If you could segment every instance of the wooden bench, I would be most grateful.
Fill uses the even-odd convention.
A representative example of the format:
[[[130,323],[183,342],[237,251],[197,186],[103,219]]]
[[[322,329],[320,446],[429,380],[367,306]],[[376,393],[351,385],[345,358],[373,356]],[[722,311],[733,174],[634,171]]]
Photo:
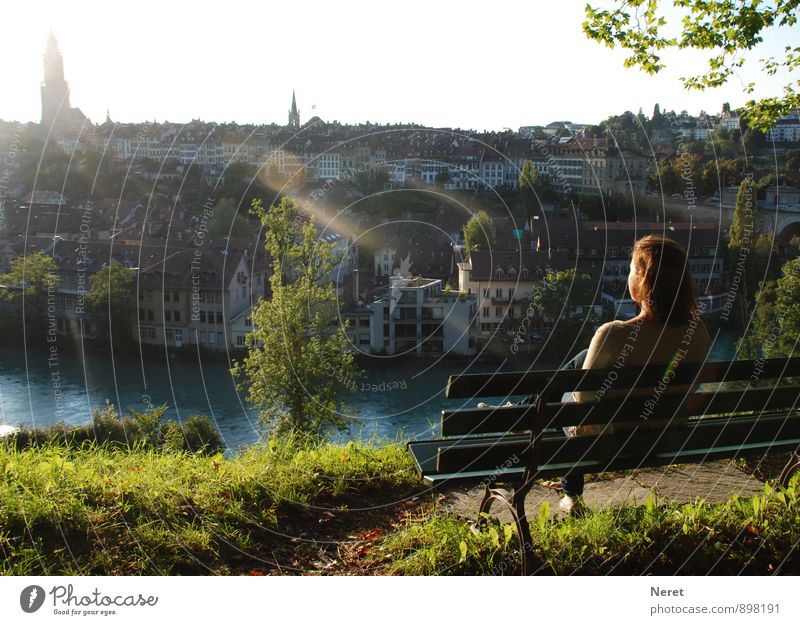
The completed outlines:
[[[479,524],[495,501],[509,509],[517,526],[522,547],[522,572],[529,573],[531,537],[523,503],[535,480],[559,477],[574,467],[589,473],[699,462],[789,450],[794,454],[779,479],[784,486],[800,467],[800,387],[787,378],[800,377],[800,358],[682,364],[670,371],[666,365],[603,370],[569,370],[460,375],[449,378],[445,397],[463,399],[463,408],[442,412],[441,438],[407,443],[423,482],[433,489],[460,484],[485,484],[485,493],[479,509]],[[626,391],[623,396],[586,403],[561,403],[563,392],[590,391]],[[604,431],[599,435],[567,437],[561,428],[575,425],[600,425]],[[676,425],[657,427],[607,428],[616,423],[638,423],[665,419]],[[509,398],[531,394],[537,398],[531,403],[501,407]],[[698,384],[694,393],[669,393],[669,387]],[[496,407],[475,408],[479,399],[491,397]]]

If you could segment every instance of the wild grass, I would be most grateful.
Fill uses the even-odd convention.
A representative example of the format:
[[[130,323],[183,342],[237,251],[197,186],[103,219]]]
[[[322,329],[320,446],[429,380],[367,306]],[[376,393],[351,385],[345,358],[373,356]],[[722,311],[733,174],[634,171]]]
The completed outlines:
[[[800,569],[800,516],[798,512],[800,489],[796,477],[786,489],[767,484],[761,494],[750,499],[734,496],[723,504],[710,505],[701,500],[683,505],[659,502],[652,495],[643,505],[590,512],[583,518],[551,517],[548,504],[544,504],[536,519],[529,519],[532,535],[531,549],[535,573],[552,575],[763,574],[797,574]],[[434,510],[421,522],[412,524],[384,539],[374,554],[384,560],[388,573],[420,575],[463,574],[499,575],[519,573],[519,543],[515,526],[491,521],[475,535],[463,519]]]
[[[21,449],[8,442],[0,445],[0,573],[19,575],[62,574],[157,574],[231,572],[231,558],[246,552],[258,555],[277,532],[277,509],[286,502],[308,505],[321,497],[340,497],[369,485],[388,488],[416,483],[407,451],[400,444],[305,445],[286,439],[252,447],[231,458],[187,452],[166,452],[139,445],[129,449],[107,444],[73,447],[50,443]]]

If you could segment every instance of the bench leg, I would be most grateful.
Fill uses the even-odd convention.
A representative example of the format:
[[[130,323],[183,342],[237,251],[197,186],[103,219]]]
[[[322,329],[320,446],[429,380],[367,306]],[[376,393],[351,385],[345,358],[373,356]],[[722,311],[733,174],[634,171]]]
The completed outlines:
[[[800,471],[800,454],[796,451],[792,453],[792,454],[787,464],[782,471],[779,480],[782,487],[787,487],[791,478],[795,472]]]
[[[526,490],[517,491],[511,494],[504,490],[495,488],[491,488],[487,485],[481,502],[477,521],[471,525],[471,529],[474,533],[478,533],[487,520],[485,515],[488,515],[494,501],[500,501],[510,512],[517,528],[521,551],[521,563],[522,575],[529,575],[532,569],[532,538],[526,516],[524,505]]]

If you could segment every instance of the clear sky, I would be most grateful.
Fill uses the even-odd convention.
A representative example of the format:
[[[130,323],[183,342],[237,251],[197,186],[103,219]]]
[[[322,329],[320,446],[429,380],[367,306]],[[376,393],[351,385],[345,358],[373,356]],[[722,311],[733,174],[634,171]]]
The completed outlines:
[[[669,68],[655,77],[622,66],[624,53],[587,40],[581,29],[584,1],[478,1],[405,0],[401,2],[297,1],[136,2],[75,2],[30,0],[5,4],[2,11],[0,120],[39,121],[43,54],[50,27],[58,38],[73,103],[95,122],[103,122],[107,106],[114,121],[131,122],[150,120],[184,122],[194,118],[220,122],[285,124],[294,88],[303,121],[315,114],[330,122],[407,122],[481,130],[549,123],[556,120],[596,123],[610,115],[641,108],[649,115],[657,101],[663,109],[718,112],[725,100],[736,108],[748,99],[738,82],[704,93],[684,91],[678,77],[703,69],[703,57],[688,50],[664,55]],[[755,96],[779,95],[782,79],[761,77],[758,63],[750,61],[742,72],[742,81],[759,80]],[[771,37],[751,55],[754,60],[777,53],[791,37]]]

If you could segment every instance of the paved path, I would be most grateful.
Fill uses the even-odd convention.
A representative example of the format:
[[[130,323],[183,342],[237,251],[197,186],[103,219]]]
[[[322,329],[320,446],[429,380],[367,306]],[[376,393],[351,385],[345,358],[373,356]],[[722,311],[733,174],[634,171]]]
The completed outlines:
[[[717,503],[728,500],[735,492],[744,497],[750,497],[761,491],[764,485],[761,481],[732,467],[727,460],[706,463],[665,467],[631,472],[625,476],[586,484],[584,496],[586,503],[590,508],[599,509],[625,505],[639,505],[653,492],[659,497],[678,503],[693,502],[699,497],[710,503]],[[444,493],[443,503],[449,511],[470,518],[475,518],[483,493],[483,486],[468,488],[455,488]],[[536,485],[526,497],[526,510],[530,519],[537,515],[542,503],[546,501],[550,504],[551,515],[558,514],[559,492]],[[498,507],[491,510],[504,522],[511,522],[511,517],[508,512]]]

